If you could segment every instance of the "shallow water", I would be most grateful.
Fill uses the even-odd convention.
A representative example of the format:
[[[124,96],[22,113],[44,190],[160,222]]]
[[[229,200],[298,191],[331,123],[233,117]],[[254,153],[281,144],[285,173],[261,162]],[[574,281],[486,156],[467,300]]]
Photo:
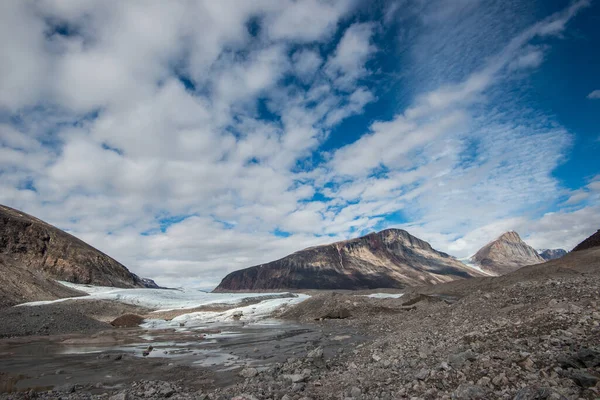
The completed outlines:
[[[340,347],[350,348],[366,338],[344,327],[343,336],[337,327],[332,331],[323,326],[292,324],[271,320],[261,324],[244,324],[240,322],[201,325],[179,329],[120,329],[89,336],[80,335],[45,337],[32,337],[0,340],[0,375],[14,377],[18,391],[36,387],[50,387],[63,384],[97,385],[99,393],[104,388],[127,384],[135,380],[167,380],[190,379],[201,387],[227,385],[238,379],[237,371],[247,365],[262,369],[291,357],[303,357],[312,347],[323,346],[327,357],[334,356]],[[143,353],[149,345],[154,348],[146,357]]]

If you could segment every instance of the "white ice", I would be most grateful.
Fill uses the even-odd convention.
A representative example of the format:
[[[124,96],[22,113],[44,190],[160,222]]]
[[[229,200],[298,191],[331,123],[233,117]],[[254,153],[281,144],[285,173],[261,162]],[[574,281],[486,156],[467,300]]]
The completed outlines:
[[[263,322],[268,323],[274,312],[284,307],[288,307],[299,303],[311,297],[304,294],[297,294],[297,297],[289,298],[278,298],[266,300],[259,303],[230,309],[230,310],[219,312],[197,312],[184,314],[174,318],[170,321],[166,321],[158,319],[147,320],[142,326],[148,328],[155,328],[159,329],[170,328],[178,328],[182,323],[185,329],[196,326],[219,322],[232,322],[238,320],[242,322],[252,323]],[[239,315],[239,319],[233,317]]]
[[[382,299],[387,298],[399,298],[404,295],[403,294],[403,293],[398,294],[382,293],[372,293],[374,294],[364,295],[367,297],[374,298],[378,298]]]
[[[194,289],[127,289],[76,284],[60,281],[63,285],[90,294],[87,296],[61,299],[50,301],[40,301],[21,304],[20,306],[32,306],[48,304],[69,300],[83,301],[94,300],[111,300],[133,305],[144,306],[158,311],[183,310],[195,308],[200,306],[219,303],[235,305],[245,299],[269,295],[280,295],[286,293],[209,293]],[[196,312],[184,314],[169,321],[157,319],[149,319],[143,326],[149,328],[162,328],[179,327],[182,322],[187,328],[213,322],[232,322],[239,319],[233,317],[241,314],[239,321],[255,323],[259,321],[266,323],[273,313],[283,307],[287,307],[301,302],[311,296],[299,294],[294,297],[267,299],[255,304],[233,308],[222,312]]]
[[[59,281],[63,285],[90,294],[87,296],[62,299],[50,301],[40,301],[21,304],[21,306],[31,306],[49,304],[69,300],[113,300],[128,304],[142,306],[161,311],[165,311],[179,309],[189,309],[205,305],[220,303],[225,304],[235,304],[245,299],[250,298],[268,295],[280,295],[283,293],[209,293],[194,289],[147,289],[143,288],[127,289],[87,285],[75,284],[67,282]],[[293,300],[291,299],[274,299],[277,300]]]

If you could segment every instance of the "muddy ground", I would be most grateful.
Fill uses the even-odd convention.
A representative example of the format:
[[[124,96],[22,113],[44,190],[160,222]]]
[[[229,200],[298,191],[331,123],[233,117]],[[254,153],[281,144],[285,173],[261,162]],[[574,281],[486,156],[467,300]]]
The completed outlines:
[[[311,348],[321,346],[329,357],[337,354],[340,348],[352,347],[369,339],[357,330],[344,330],[344,335],[338,335],[335,329],[309,324],[298,324],[287,322],[264,325],[249,325],[234,323],[173,330],[149,330],[138,328],[110,329],[87,335],[69,334],[7,338],[0,340],[0,391],[6,398],[21,397],[30,391],[41,392],[53,390],[60,392],[81,391],[94,395],[116,392],[140,380],[156,380],[174,382],[184,382],[187,389],[206,391],[231,385],[243,379],[239,375],[240,370],[248,367],[260,369],[305,353]],[[150,345],[153,349],[144,357]]]

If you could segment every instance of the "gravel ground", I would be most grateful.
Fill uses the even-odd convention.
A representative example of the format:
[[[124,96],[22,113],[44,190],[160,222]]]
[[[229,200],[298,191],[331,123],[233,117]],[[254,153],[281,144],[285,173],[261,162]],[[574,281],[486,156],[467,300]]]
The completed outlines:
[[[139,381],[127,387],[92,395],[91,388],[69,388],[60,392],[42,392],[34,394],[43,399],[70,399],[105,398],[113,400],[153,398],[228,400],[313,400],[321,399],[364,400],[410,399],[415,400],[454,399],[461,400],[492,399],[525,400],[585,400],[600,399],[600,258],[597,250],[589,250],[557,262],[526,268],[511,276],[462,282],[414,291],[398,299],[377,299],[339,294],[318,295],[283,314],[287,318],[317,323],[333,342],[353,332],[366,332],[373,340],[339,349],[333,353],[319,344],[307,343],[306,348],[284,361],[275,362],[264,368],[246,367],[237,371],[238,378],[225,387],[198,390],[190,381]],[[31,394],[22,393],[3,397],[25,399]]]
[[[0,310],[0,338],[39,335],[53,335],[73,333],[90,333],[99,331],[105,329],[111,329],[110,325],[91,318],[78,311],[71,310],[62,303],[52,305],[48,305],[39,307],[16,307]]]
[[[151,311],[142,307],[128,305],[116,302],[100,300],[68,300],[68,301],[38,306],[24,306],[0,309],[0,338],[36,335],[55,335],[75,333],[91,333],[113,328],[107,323],[122,315],[132,313],[144,315]]]

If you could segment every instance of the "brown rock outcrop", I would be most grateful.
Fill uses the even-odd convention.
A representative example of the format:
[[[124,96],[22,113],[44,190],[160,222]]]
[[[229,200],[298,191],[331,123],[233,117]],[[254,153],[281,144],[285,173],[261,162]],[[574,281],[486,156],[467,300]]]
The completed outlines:
[[[25,301],[49,300],[61,297],[73,296],[79,293],[56,283],[53,279],[62,280],[77,283],[121,287],[147,287],[142,280],[117,261],[75,237],[26,213],[0,205],[0,282],[2,286],[0,303],[7,305]]]
[[[449,255],[435,250],[426,242],[419,239],[400,229],[388,229],[358,238],[326,245],[309,248],[292,254],[279,260],[233,272],[226,276],[215,290],[219,292],[236,291],[260,291],[286,289],[353,289],[394,288],[444,282],[478,276],[479,272],[466,266]]]

